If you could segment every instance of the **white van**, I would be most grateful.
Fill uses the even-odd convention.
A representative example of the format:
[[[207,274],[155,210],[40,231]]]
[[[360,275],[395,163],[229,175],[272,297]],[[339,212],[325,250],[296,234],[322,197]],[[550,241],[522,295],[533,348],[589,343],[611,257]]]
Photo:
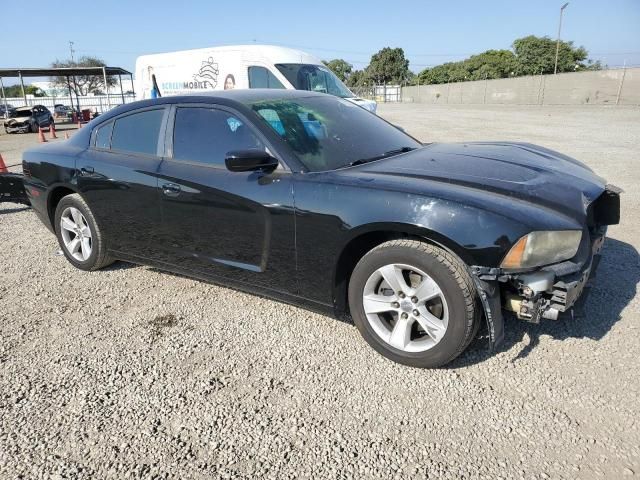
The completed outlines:
[[[344,98],[375,113],[377,106],[376,102],[356,97],[318,58],[301,51],[282,47],[265,45],[237,45],[189,50],[141,56],[137,58],[135,70],[137,99],[143,99],[222,89],[275,88],[307,90],[331,94]]]

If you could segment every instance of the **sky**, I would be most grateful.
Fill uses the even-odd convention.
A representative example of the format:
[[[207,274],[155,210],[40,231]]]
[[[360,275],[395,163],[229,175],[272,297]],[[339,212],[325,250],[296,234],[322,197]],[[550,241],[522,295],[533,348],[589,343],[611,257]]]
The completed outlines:
[[[316,1],[257,1],[155,0],[149,3],[130,0],[110,0],[106,2],[56,2],[52,0],[5,1],[0,10],[0,67],[45,67],[55,60],[70,59],[69,40],[74,42],[75,56],[92,55],[101,58],[110,66],[118,66],[133,71],[136,57],[145,54],[222,45],[254,43],[282,45],[301,49],[324,59],[343,58],[359,69],[367,65],[372,54],[386,46],[403,48],[414,72],[448,61],[459,60],[488,49],[508,49],[514,39],[528,35],[557,37],[559,9],[565,0],[460,0],[454,1],[405,0],[401,2],[328,0]],[[564,14],[561,39],[586,47],[592,58],[612,66],[633,65],[640,66],[640,0],[571,0]]]

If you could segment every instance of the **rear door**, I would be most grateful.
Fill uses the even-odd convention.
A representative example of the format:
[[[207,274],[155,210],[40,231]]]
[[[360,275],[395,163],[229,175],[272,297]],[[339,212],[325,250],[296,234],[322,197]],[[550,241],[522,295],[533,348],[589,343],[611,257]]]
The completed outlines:
[[[131,111],[103,124],[94,130],[90,148],[79,157],[76,164],[78,171],[78,185],[83,196],[89,204],[106,236],[109,248],[116,251],[145,258],[154,258],[153,245],[157,237],[160,225],[160,217],[157,176],[164,149],[164,132],[169,107],[161,106]]]
[[[225,154],[231,150],[269,149],[267,142],[243,116],[228,108],[208,105],[177,105],[167,128],[169,152],[159,168],[164,241],[167,257],[179,265],[205,274],[291,293],[295,292],[295,246],[292,184],[290,172],[282,166],[270,173],[258,171],[248,172],[231,172],[225,168]]]

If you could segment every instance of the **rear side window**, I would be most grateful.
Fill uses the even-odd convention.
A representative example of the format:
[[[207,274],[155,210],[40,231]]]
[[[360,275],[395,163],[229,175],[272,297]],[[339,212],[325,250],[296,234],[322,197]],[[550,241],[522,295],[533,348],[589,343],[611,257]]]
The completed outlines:
[[[249,88],[260,88],[283,89],[286,87],[266,68],[258,66],[252,66],[248,68],[249,84]]]
[[[257,149],[265,149],[264,145],[248,126],[230,113],[210,108],[186,107],[177,109],[175,119],[173,143],[173,160],[189,161],[220,166],[224,166],[227,152],[236,150]]]
[[[164,109],[150,110],[125,116],[115,120],[111,137],[111,149],[127,152],[153,155],[157,154],[158,139],[162,120],[164,113]]]
[[[98,128],[96,133],[95,140],[95,147],[101,149],[108,149],[110,148],[112,129],[113,131],[113,122],[110,122]]]

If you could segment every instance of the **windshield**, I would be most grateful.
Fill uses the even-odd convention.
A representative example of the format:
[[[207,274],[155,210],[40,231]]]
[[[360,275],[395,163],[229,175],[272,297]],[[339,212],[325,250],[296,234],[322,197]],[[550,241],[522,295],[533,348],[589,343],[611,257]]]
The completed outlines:
[[[343,98],[354,98],[353,94],[340,80],[336,75],[327,68],[321,65],[305,64],[275,64],[278,69],[297,90],[305,90],[329,94]]]
[[[11,107],[10,110],[10,117],[14,118],[23,117],[28,117],[32,115],[32,110],[30,109],[18,109],[11,111]]]
[[[325,171],[374,160],[420,147],[420,143],[379,117],[348,101],[328,96],[312,96],[299,98],[263,100],[247,104],[267,124],[291,147],[303,165],[311,171]]]

